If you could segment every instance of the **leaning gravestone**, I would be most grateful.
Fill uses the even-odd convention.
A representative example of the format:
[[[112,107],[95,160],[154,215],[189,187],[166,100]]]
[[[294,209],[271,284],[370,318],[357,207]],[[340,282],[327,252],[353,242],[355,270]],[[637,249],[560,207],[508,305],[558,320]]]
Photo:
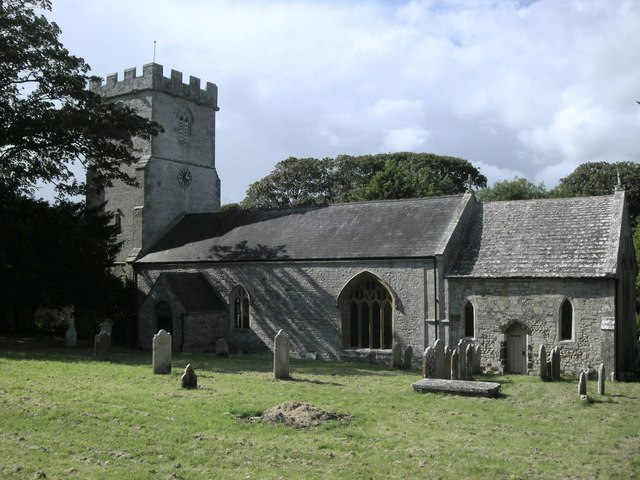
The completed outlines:
[[[152,348],[152,358],[153,374],[171,374],[172,350],[172,339],[171,334],[162,329],[153,337]]]
[[[599,395],[605,395],[605,369],[604,364],[600,364],[600,365],[598,369],[598,387],[597,385]]]
[[[480,345],[476,344],[475,346],[474,344],[474,365],[473,372],[474,374],[478,374],[482,373],[481,362],[481,349]]]
[[[560,380],[560,351],[559,347],[554,347],[551,352],[551,374],[552,380],[556,381]]]
[[[197,376],[194,370],[190,364],[188,364],[185,369],[181,379],[182,388],[189,389],[197,389]]]
[[[587,398],[587,373],[584,371],[580,372],[578,388],[579,392],[578,392],[581,400],[586,400]]]
[[[221,338],[216,341],[215,348],[215,355],[218,357],[228,357],[229,353],[228,344],[227,340],[225,338]]]
[[[466,362],[465,370],[466,378],[463,380],[471,380],[475,364],[474,354],[475,352],[474,346],[472,344],[468,344],[466,348],[465,358]]]
[[[459,378],[459,349],[456,348],[451,354],[450,375],[450,379],[453,380],[458,380]]]
[[[392,347],[392,365],[391,363],[392,368],[398,369],[402,368],[403,364],[402,359],[402,350],[400,342],[394,341]]]
[[[445,350],[444,343],[441,339],[437,339],[434,344],[434,358],[435,367],[434,378],[438,378],[443,379],[448,378],[448,371],[449,367],[445,362]]]
[[[274,340],[274,354],[273,377],[277,380],[290,378],[289,367],[289,336],[282,328],[275,337]]]
[[[101,361],[106,361],[110,360],[111,342],[111,336],[105,332],[101,332],[97,335],[95,335],[94,346],[94,359]]]
[[[424,352],[423,357],[423,378],[434,378],[435,368],[435,352],[433,347],[427,347]]]
[[[413,347],[409,345],[405,350],[404,355],[403,368],[406,369],[411,369],[412,365],[413,351]]]
[[[546,350],[544,344],[541,344],[539,350],[539,354],[540,370],[539,374],[541,379],[545,381],[549,379],[549,374],[547,366],[547,359]]]
[[[65,335],[65,346],[68,347],[76,347],[77,343],[77,332],[75,328],[74,324],[70,324],[70,325]]]
[[[445,362],[444,374],[443,379],[451,379],[451,361],[452,351],[450,347],[446,346],[444,350],[444,364]]]

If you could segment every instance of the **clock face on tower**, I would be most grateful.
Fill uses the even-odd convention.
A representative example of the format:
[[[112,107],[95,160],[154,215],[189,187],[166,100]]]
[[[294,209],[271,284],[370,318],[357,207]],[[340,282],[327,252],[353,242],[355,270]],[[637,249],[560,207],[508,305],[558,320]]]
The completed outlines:
[[[185,167],[181,169],[178,173],[177,177],[179,185],[184,189],[186,189],[191,183],[192,179],[192,175],[189,169]]]

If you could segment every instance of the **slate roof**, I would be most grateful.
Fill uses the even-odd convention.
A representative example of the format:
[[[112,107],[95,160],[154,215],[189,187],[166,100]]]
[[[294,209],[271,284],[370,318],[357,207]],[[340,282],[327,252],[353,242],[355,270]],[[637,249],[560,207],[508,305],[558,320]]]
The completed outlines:
[[[188,312],[205,312],[227,310],[225,303],[219,297],[213,288],[201,273],[179,272],[169,272],[161,274],[166,280],[171,290]]]
[[[456,260],[447,273],[446,277],[593,277],[612,276],[615,272],[623,201],[618,201],[611,196],[515,201],[492,202],[474,205],[475,211]]]
[[[464,207],[470,199],[470,195],[401,200],[345,203],[313,208],[223,212],[186,215],[145,255],[135,263],[141,264],[157,263],[334,259],[427,257],[439,254],[443,251]]]

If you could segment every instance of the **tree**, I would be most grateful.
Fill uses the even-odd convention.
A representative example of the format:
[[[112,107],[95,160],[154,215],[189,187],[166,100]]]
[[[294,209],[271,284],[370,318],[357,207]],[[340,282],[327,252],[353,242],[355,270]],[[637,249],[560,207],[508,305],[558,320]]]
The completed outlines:
[[[278,208],[319,205],[356,200],[391,199],[456,194],[466,191],[469,175],[473,179],[472,183],[477,186],[486,186],[486,178],[468,162],[459,158],[438,156],[433,154],[403,152],[399,153],[358,156],[339,155],[336,159],[290,158],[278,163],[270,174],[250,186],[242,203],[242,208]]]
[[[561,179],[557,187],[550,192],[551,196],[556,197],[607,195],[613,192],[618,182],[618,171],[620,175],[621,185],[625,189],[628,203],[630,216],[634,223],[640,213],[640,164],[629,162],[608,163],[604,162],[590,162],[578,166],[570,175]]]
[[[91,169],[96,187],[111,186],[114,180],[122,180],[133,185],[136,181],[129,177],[121,167],[136,162],[136,152],[132,149],[134,137],[154,135],[162,131],[160,126],[136,114],[133,109],[105,101],[101,96],[87,90],[87,84],[92,77],[88,75],[90,68],[81,58],[71,55],[58,40],[61,29],[36,10],[51,10],[50,0],[2,0],[0,4],[0,181],[24,192],[31,192],[39,181],[54,184],[61,195],[84,193],[86,184],[75,178],[70,166],[77,162]]]
[[[355,198],[363,200],[408,198],[449,195],[463,193],[469,187],[468,182],[471,177],[471,186],[482,187],[486,186],[487,179],[468,161],[454,157],[441,156],[425,153],[402,152],[377,156],[385,159],[384,168],[373,175],[368,185],[355,193]]]
[[[512,180],[505,180],[496,182],[493,187],[487,187],[479,190],[476,196],[479,201],[484,202],[510,200],[519,200],[545,198],[549,195],[543,183],[535,184],[523,178],[516,177]]]

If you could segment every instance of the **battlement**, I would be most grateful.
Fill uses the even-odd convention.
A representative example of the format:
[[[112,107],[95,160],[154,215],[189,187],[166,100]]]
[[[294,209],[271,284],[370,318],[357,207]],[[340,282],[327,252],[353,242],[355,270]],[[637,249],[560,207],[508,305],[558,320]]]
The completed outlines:
[[[170,78],[163,77],[163,66],[155,63],[148,63],[143,66],[143,76],[136,76],[136,67],[124,70],[124,79],[118,82],[118,72],[107,75],[105,84],[100,80],[90,82],[89,89],[106,97],[115,97],[143,90],[151,90],[164,92],[170,95],[180,97],[218,109],[217,102],[217,85],[206,81],[206,89],[200,89],[201,83],[199,78],[190,76],[188,85],[182,82],[183,73],[172,69]]]

